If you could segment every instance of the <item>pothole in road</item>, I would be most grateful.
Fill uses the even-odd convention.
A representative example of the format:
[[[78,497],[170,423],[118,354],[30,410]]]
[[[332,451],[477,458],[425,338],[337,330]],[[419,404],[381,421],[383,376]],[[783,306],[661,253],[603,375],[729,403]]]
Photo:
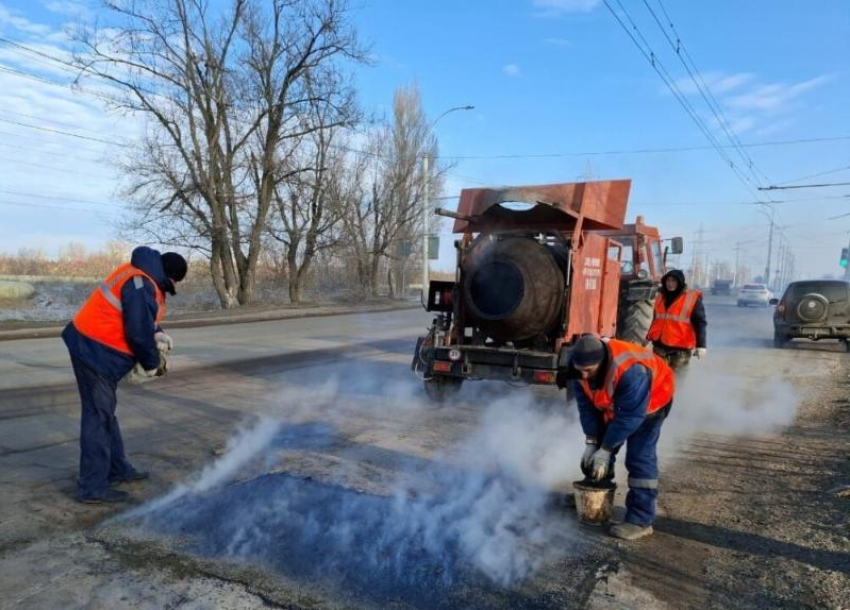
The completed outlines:
[[[150,533],[152,540],[166,540],[175,553],[232,565],[252,566],[320,599],[354,606],[436,608],[463,607],[570,607],[591,588],[600,552],[593,539],[578,531],[574,519],[546,504],[546,494],[536,494],[499,476],[467,473],[450,475],[418,494],[409,489],[391,496],[365,494],[337,485],[284,474],[268,474],[199,494],[190,494],[125,522],[119,527]]]

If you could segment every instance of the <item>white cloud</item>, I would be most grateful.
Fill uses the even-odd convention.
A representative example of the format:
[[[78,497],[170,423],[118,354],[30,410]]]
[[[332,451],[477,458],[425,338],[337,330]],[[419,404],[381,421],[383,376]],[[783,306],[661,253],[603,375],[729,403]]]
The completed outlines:
[[[507,75],[513,77],[520,75],[521,71],[519,66],[514,63],[510,63],[503,66],[502,71]]]
[[[738,134],[748,132],[759,135],[779,132],[791,124],[784,118],[789,114],[800,109],[802,102],[800,98],[805,94],[831,81],[832,75],[823,75],[796,83],[766,83],[759,80],[756,74],[748,72],[727,74],[719,71],[705,72],[700,83],[704,82],[722,110],[732,130]],[[684,77],[675,82],[678,89],[686,96],[690,97],[701,116],[721,134],[722,130],[719,122],[705,104],[697,86],[690,77]],[[667,88],[661,88],[664,94],[669,95]]]
[[[21,16],[20,12],[9,9],[0,3],[0,29],[7,27],[24,33],[36,35],[45,35],[51,33],[51,29],[48,25],[34,23]]]
[[[733,108],[756,110],[779,110],[806,92],[823,85],[830,81],[832,77],[828,75],[823,75],[802,82],[790,85],[779,83],[760,86],[748,92],[729,98],[728,103]]]
[[[760,137],[764,137],[778,133],[779,133],[789,128],[795,124],[795,120],[791,118],[786,118],[770,123],[769,123],[753,132],[753,135]]]
[[[590,12],[600,4],[601,0],[533,0],[533,6],[538,9],[537,14],[541,16],[558,16],[565,13],[576,12]]]
[[[702,73],[702,80],[700,84],[704,83],[715,96],[723,94],[738,89],[755,80],[756,76],[752,73],[746,72],[731,74],[728,75],[721,72],[714,72]],[[688,76],[678,79],[675,83],[679,90],[686,94],[698,94],[697,84]],[[662,89],[666,91],[666,86]]]
[[[570,46],[572,43],[567,39],[555,37],[545,38],[544,43],[548,45],[562,47]]]
[[[41,2],[48,11],[55,13],[74,17],[90,15],[90,8],[85,2],[74,0],[49,0]]]

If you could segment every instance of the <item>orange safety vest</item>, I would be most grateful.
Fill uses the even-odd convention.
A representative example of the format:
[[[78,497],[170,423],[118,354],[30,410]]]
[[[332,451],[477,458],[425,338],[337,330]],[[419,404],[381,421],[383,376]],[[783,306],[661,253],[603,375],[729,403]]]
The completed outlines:
[[[159,324],[166,312],[165,296],[155,280],[144,272],[128,263],[120,266],[107,277],[93,292],[74,318],[73,323],[79,332],[89,338],[128,355],[135,356],[126,339],[122,313],[121,291],[124,284],[131,279],[136,282],[136,288],[141,288],[142,277],[150,280],[154,287],[158,308],[154,323]]]
[[[700,290],[684,290],[670,306],[666,308],[663,294],[657,293],[654,308],[654,317],[647,335],[647,341],[660,342],[669,347],[685,349],[694,349],[696,345],[696,334],[691,322],[691,317],[697,301],[701,294]]]
[[[629,342],[613,339],[604,340],[608,354],[608,370],[602,387],[596,391],[591,388],[588,380],[582,379],[579,384],[593,405],[602,411],[604,422],[611,422],[614,418],[614,394],[618,384],[624,373],[634,365],[641,365],[647,368],[651,375],[650,398],[646,413],[652,413],[666,406],[672,399],[674,391],[674,375],[672,370],[664,360],[649,350]]]

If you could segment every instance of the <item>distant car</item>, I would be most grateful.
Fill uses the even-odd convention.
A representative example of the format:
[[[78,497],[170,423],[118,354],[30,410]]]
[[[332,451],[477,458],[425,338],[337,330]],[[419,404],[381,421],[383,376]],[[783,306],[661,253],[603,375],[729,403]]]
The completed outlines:
[[[710,293],[713,295],[728,296],[732,296],[732,280],[725,279],[727,280],[718,279],[713,282]]]
[[[764,307],[768,306],[770,300],[772,296],[770,291],[765,284],[745,284],[738,293],[737,300],[737,305],[740,307],[751,305],[756,305]]]
[[[776,305],[774,316],[774,346],[781,347],[789,340],[795,338],[805,338],[817,340],[824,338],[843,340],[846,348],[850,352],[850,282],[838,280],[811,280],[793,282],[787,287],[781,299],[772,299],[770,303]]]

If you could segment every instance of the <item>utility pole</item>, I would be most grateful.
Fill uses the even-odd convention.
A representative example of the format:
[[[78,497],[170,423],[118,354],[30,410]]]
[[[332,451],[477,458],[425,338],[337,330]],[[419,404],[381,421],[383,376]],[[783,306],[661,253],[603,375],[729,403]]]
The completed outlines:
[[[430,298],[428,290],[429,278],[429,235],[430,189],[430,178],[429,155],[427,151],[423,156],[424,197],[422,223],[423,225],[422,248],[423,265],[422,270],[422,288],[423,302]]]
[[[766,215],[770,223],[767,258],[765,272],[763,280],[765,285],[769,286],[771,279],[770,272],[771,274],[771,261],[773,249],[773,237],[775,221],[774,220],[775,210],[767,204],[762,204],[769,208],[771,212],[769,215],[762,210],[758,210]]]
[[[426,151],[423,156],[423,172],[425,182],[423,192],[423,202],[422,223],[423,227],[422,244],[422,290],[423,298],[427,298],[429,279],[429,223],[431,202],[430,195],[430,154]],[[428,130],[428,135],[432,132],[438,121],[447,115],[453,112],[463,110],[472,110],[475,106],[469,105],[450,108],[445,111],[436,118],[431,124]]]
[[[774,226],[773,217],[771,214],[770,221],[770,225],[768,245],[768,249],[764,282],[769,283],[770,281],[771,266],[772,250],[773,238]]]
[[[694,242],[694,248],[692,254],[692,258],[691,271],[692,275],[691,282],[695,287],[702,286],[702,282],[704,273],[703,271],[702,248],[704,241],[704,228],[701,222],[697,237]]]
[[[787,286],[793,279],[791,273],[793,254],[791,250],[789,249],[786,256],[786,260],[784,280],[783,285]]]
[[[740,271],[740,254],[742,247],[743,242],[736,242],[735,249],[735,267],[733,271],[733,287],[737,287]]]

